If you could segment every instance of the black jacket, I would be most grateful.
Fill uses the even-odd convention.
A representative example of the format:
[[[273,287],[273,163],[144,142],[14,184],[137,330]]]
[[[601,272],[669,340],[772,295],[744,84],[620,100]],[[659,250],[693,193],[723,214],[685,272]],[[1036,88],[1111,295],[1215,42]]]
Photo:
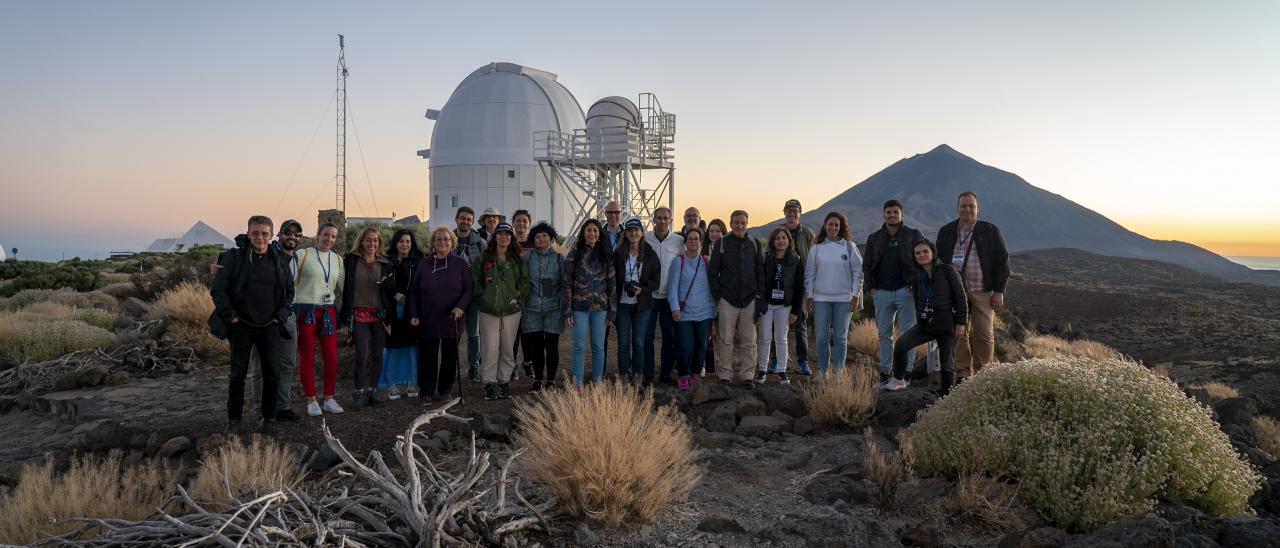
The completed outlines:
[[[798,313],[803,303],[805,284],[805,262],[794,253],[789,253],[784,256],[782,279],[784,295],[782,304],[790,306],[793,313]],[[774,266],[775,256],[772,252],[762,256],[762,265],[759,277],[760,298],[767,302],[770,298],[777,273]]]
[[[423,254],[414,249],[409,257],[403,260],[393,260],[394,283],[392,293],[393,301],[391,305],[391,331],[386,341],[386,348],[400,348],[416,346],[418,339],[418,329],[410,324],[407,303],[407,298],[413,276],[423,258]],[[399,317],[395,314],[396,306],[394,299],[396,292],[406,296],[406,300],[403,317]]]
[[[999,230],[995,225],[985,221],[978,220],[974,228],[972,239],[972,248],[968,260],[974,260],[974,254],[979,261],[983,277],[983,290],[1004,293],[1010,273],[1007,248]],[[958,219],[943,226],[939,231],[937,242],[938,259],[950,263],[958,238]]]
[[[915,282],[914,278],[916,269],[912,246],[918,241],[923,240],[924,236],[916,229],[903,224],[899,228],[895,235],[890,236],[886,226],[882,225],[880,229],[869,235],[864,249],[862,266],[864,286],[868,292],[877,289],[877,276],[880,263],[885,260],[896,260],[892,257],[887,257],[890,237],[898,241],[898,255],[897,260],[901,261],[904,282],[906,287],[912,287]]]
[[[349,252],[343,256],[345,277],[338,318],[340,326],[350,326],[354,315],[354,295],[356,287],[356,268],[365,268],[363,256],[355,252]],[[388,322],[395,317],[395,296],[394,269],[389,260],[384,257],[380,257],[375,260],[374,274],[377,280],[386,280],[378,286],[381,302],[379,308],[379,316],[384,322]]]
[[[931,298],[926,298],[923,284],[926,276],[922,267],[915,267],[914,279],[917,281],[911,286],[916,309],[917,323],[925,332],[933,334],[945,334],[954,332],[955,326],[967,324],[968,310],[967,297],[959,273],[949,264],[944,263],[935,258],[932,276],[928,280],[932,290]],[[932,310],[927,312],[926,307]]]
[[[276,246],[268,246],[267,257],[272,261],[276,275],[276,280],[273,303],[259,303],[247,302],[244,298],[250,274],[250,259],[252,252],[247,235],[241,234],[235,238],[237,247],[220,253],[217,262],[221,266],[213,282],[210,293],[215,306],[214,317],[209,318],[211,330],[217,331],[215,324],[220,324],[225,336],[225,326],[249,307],[270,306],[272,318],[279,321],[281,325],[288,321],[293,302],[294,294],[293,279],[290,268],[291,258]]]
[[[648,243],[641,240],[640,249],[641,271],[639,277],[639,283],[644,289],[637,297],[637,309],[641,311],[648,310],[652,307],[652,293],[660,287],[661,275],[661,263],[656,253]],[[628,247],[624,245],[625,241],[620,237],[620,243],[613,253],[614,268],[616,279],[615,303],[619,302],[625,291],[626,261],[629,254]]]
[[[726,234],[712,247],[708,275],[712,297],[717,301],[723,299],[734,307],[741,308],[754,304],[755,297],[759,295],[759,281],[763,265],[762,260],[761,245],[758,240],[750,236],[740,238],[731,234]]]

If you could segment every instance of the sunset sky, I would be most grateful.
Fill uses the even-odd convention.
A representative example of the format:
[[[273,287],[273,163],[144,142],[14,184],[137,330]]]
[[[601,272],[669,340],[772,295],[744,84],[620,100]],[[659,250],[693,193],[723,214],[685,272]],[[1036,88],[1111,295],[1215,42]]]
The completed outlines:
[[[88,2],[11,1],[0,2],[0,245],[30,248],[143,248],[153,239],[185,230],[199,218],[232,236],[250,213],[299,218],[313,230],[317,208],[333,207],[333,91],[337,33],[347,35],[352,122],[348,137],[349,215],[423,214],[429,165],[414,152],[429,145],[432,124],[422,112],[442,106],[462,77],[490,61],[509,61],[554,72],[586,108],[598,97],[652,92],[677,116],[678,208],[697,204],[708,218],[742,207],[761,220],[776,217],[788,197],[814,207],[893,162],[945,143],[984,163],[1008,170],[1153,238],[1186,240],[1226,255],[1280,256],[1280,39],[1280,2],[731,2],[645,2],[617,8],[595,2]]]

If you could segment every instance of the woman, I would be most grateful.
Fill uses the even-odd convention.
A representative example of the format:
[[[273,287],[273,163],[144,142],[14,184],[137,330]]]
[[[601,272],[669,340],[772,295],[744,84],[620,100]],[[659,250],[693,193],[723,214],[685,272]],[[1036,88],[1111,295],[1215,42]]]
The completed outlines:
[[[393,280],[389,280],[383,284],[393,283],[394,315],[391,319],[391,329],[386,341],[381,375],[378,387],[387,391],[388,398],[394,400],[401,397],[401,387],[405,390],[407,397],[418,397],[418,344],[417,329],[411,325],[407,307],[407,300],[412,280],[423,255],[417,244],[414,232],[407,229],[398,229],[391,240],[391,262],[393,266]]]
[[[705,345],[717,309],[711,293],[707,271],[709,266],[707,258],[700,252],[703,247],[703,231],[690,226],[685,236],[686,252],[671,264],[668,274],[668,299],[676,325],[678,345],[677,363],[678,373],[677,388],[682,391],[691,389],[697,382],[699,377],[695,372],[701,369]]]
[[[824,220],[823,229],[818,235],[808,256],[805,268],[805,310],[814,318],[818,350],[817,355],[820,372],[825,374],[829,367],[838,372],[843,368],[847,352],[847,340],[851,315],[858,307],[862,281],[862,264],[861,257],[851,239],[851,232],[846,217],[838,212],[829,212]]]
[[[299,375],[304,394],[308,400],[307,411],[309,416],[319,416],[322,412],[341,413],[345,410],[334,400],[337,372],[337,295],[343,291],[344,273],[343,260],[332,249],[339,233],[334,223],[322,223],[318,231],[315,248],[297,250],[297,269],[295,281],[294,311],[297,318]],[[317,402],[314,369],[316,343],[320,345],[323,366],[323,387],[325,400],[323,406]]]
[[[478,305],[481,340],[481,376],[485,385],[484,400],[505,399],[510,397],[509,381],[515,366],[513,352],[514,344],[521,319],[522,305],[528,285],[528,273],[516,243],[513,228],[509,223],[502,222],[497,225],[484,251],[472,264],[473,286]]]
[[[339,316],[341,325],[348,328],[355,345],[355,361],[353,407],[381,407],[386,404],[378,396],[376,386],[381,374],[384,347],[390,320],[394,317],[394,289],[391,281],[395,270],[383,253],[380,231],[369,226],[361,231],[356,241],[355,249],[344,256],[344,270],[350,278],[344,285],[342,303]]]
[[[763,313],[757,322],[758,371],[754,379],[756,383],[763,384],[767,378],[770,359],[769,353],[770,345],[774,346],[779,384],[790,384],[786,374],[788,347],[787,335],[790,325],[798,321],[796,312],[802,304],[804,283],[804,266],[801,262],[790,232],[786,227],[777,227],[769,234],[768,244],[772,252],[764,256],[764,264],[758,286],[763,292],[757,306],[758,311],[763,307]]]
[[[702,367],[693,371],[694,375],[701,377],[709,374],[714,375],[716,371],[715,349],[717,335],[715,322],[712,322],[706,348],[705,355]],[[713,245],[728,232],[727,226],[723,220],[717,218],[708,223],[703,241],[702,255],[709,259]]]
[[[580,390],[584,381],[586,344],[589,336],[591,347],[592,382],[600,382],[605,371],[604,344],[606,323],[611,323],[614,317],[615,273],[611,254],[600,223],[594,219],[588,219],[580,229],[575,245],[566,258],[563,280],[563,311],[568,325],[573,331],[573,350],[572,365],[575,384]]]
[[[623,224],[623,240],[613,254],[614,272],[620,279],[616,286],[615,301],[617,336],[619,345],[618,364],[620,380],[625,384],[639,385],[645,380],[652,381],[653,371],[642,372],[641,367],[646,346],[653,342],[646,337],[646,331],[652,309],[652,292],[660,288],[661,278],[660,263],[657,254],[645,240],[643,223],[634,217]]]
[[[531,215],[527,210],[520,209],[513,212],[512,222],[515,233],[515,239],[523,256],[527,256],[534,246],[534,242],[530,237]],[[532,364],[526,351],[524,358],[520,363],[526,377],[533,377]],[[523,329],[518,332],[513,349],[513,356],[520,353]],[[511,381],[518,379],[519,369],[513,371]]]
[[[554,249],[557,233],[548,223],[542,222],[532,228],[529,238],[535,247],[525,255],[529,279],[529,288],[525,298],[521,324],[521,338],[525,356],[532,362],[532,376],[534,380],[530,392],[541,391],[544,386],[554,387],[559,357],[558,350],[559,338],[564,329],[563,304],[563,280],[564,256]]]
[[[436,399],[449,393],[457,375],[459,336],[463,331],[461,321],[473,296],[473,282],[472,267],[465,258],[454,253],[458,242],[454,232],[445,227],[437,227],[431,235],[432,254],[421,259],[416,269],[407,298],[409,323],[417,328],[418,342],[417,378],[420,385],[419,396],[424,399]]]
[[[953,355],[956,338],[964,335],[968,313],[966,293],[961,278],[952,265],[939,260],[934,243],[927,240],[919,240],[912,246],[917,268],[917,275],[912,291],[917,312],[916,323],[898,338],[893,349],[893,378],[882,384],[882,389],[894,391],[906,388],[908,384],[905,380],[908,356],[917,346],[936,340],[941,368],[940,395],[947,396],[955,378]]]

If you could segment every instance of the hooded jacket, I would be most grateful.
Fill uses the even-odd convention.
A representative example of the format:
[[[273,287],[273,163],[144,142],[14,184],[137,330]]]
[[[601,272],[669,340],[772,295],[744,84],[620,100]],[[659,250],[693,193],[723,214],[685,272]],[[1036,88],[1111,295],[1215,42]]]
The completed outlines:
[[[290,269],[291,258],[276,246],[268,246],[266,258],[272,262],[276,280],[273,303],[252,302],[245,298],[251,271],[253,253],[247,235],[242,234],[235,237],[236,248],[222,252],[218,257],[218,263],[221,267],[212,284],[210,293],[215,306],[214,314],[223,325],[229,325],[234,317],[247,317],[246,312],[252,307],[267,307],[271,318],[283,324],[288,320],[294,296],[293,279]],[[218,322],[211,318],[211,328]]]

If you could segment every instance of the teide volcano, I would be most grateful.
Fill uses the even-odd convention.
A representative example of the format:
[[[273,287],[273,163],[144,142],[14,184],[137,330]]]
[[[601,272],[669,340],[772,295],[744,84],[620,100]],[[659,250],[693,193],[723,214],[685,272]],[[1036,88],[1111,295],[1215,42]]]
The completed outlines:
[[[1183,242],[1154,240],[1133,232],[1107,218],[1064,197],[1033,186],[1018,175],[983,164],[944,144],[928,152],[900,160],[818,207],[808,207],[801,221],[816,229],[826,213],[835,209],[849,216],[856,241],[860,243],[882,224],[882,203],[893,198],[900,200],[906,208],[906,222],[933,238],[939,227],[956,218],[955,201],[961,192],[972,189],[981,199],[980,217],[999,225],[1011,252],[1055,248],[1076,248],[1099,254],[1161,261],[1180,265],[1232,281],[1280,285],[1280,273],[1252,270],[1197,246]],[[777,226],[778,220],[765,226]]]

